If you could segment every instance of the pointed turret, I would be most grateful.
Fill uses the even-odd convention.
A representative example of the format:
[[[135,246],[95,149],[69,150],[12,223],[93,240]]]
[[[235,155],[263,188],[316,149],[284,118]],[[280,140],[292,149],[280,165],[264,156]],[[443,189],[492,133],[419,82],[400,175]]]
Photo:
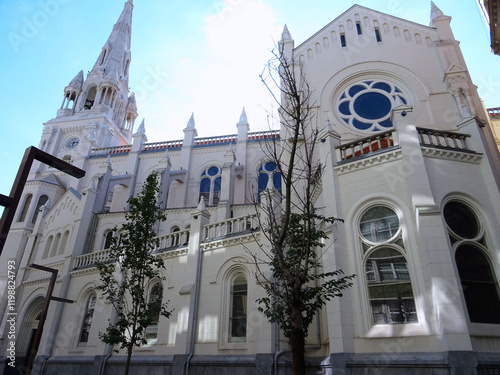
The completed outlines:
[[[444,13],[437,7],[433,1],[431,1],[430,23],[430,27],[443,28],[441,25],[447,25],[449,29],[449,24],[451,21],[451,17],[449,16],[444,15]],[[444,36],[447,38],[450,36]]]
[[[239,120],[240,121],[236,124],[238,131],[238,141],[246,142],[247,138],[247,135],[250,129],[245,109],[245,107],[243,107]]]
[[[138,115],[137,110],[137,106],[135,94],[133,91],[129,96],[126,108],[126,121],[125,130],[126,130],[131,133],[133,132],[135,121]]]
[[[282,41],[289,40],[293,39],[292,38],[290,33],[288,29],[286,24],[285,23],[283,30],[281,38]]]
[[[431,7],[430,22],[432,25],[433,20],[436,18],[444,15],[442,11],[437,7],[433,1],[431,1]]]
[[[80,89],[82,88],[83,80],[84,82],[83,70],[80,70],[80,71],[71,81],[68,86],[73,88]]]
[[[83,71],[81,70],[70,82],[64,90],[64,98],[61,107],[57,113],[57,117],[66,116],[70,115],[74,113],[75,104],[82,90],[83,80]]]
[[[282,34],[281,39],[278,43],[280,55],[281,55],[287,59],[291,60],[292,56],[292,52],[294,48],[294,40],[293,40],[286,24],[285,23]]]
[[[244,124],[248,123],[247,117],[245,109],[245,107],[243,107],[239,120],[239,123],[246,123]]]
[[[195,126],[194,113],[192,113],[190,119],[189,119],[187,124],[186,129],[195,129]]]

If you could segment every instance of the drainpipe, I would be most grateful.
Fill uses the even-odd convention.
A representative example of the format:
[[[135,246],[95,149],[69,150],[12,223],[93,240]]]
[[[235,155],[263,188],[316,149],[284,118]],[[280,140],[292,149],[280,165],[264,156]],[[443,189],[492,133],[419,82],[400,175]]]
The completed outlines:
[[[99,375],[104,375],[105,367],[108,359],[111,357],[113,348],[112,345],[107,345],[108,347],[108,354],[105,356],[100,368],[99,373]]]
[[[190,342],[190,349],[188,357],[186,361],[185,367],[186,367],[185,371],[185,375],[189,375],[189,370],[190,362],[194,354],[195,344],[196,338],[198,317],[199,303],[199,297],[201,277],[202,265],[203,253],[200,247],[199,249],[199,253],[197,265],[197,269],[195,286],[194,305],[193,310],[192,328]]]

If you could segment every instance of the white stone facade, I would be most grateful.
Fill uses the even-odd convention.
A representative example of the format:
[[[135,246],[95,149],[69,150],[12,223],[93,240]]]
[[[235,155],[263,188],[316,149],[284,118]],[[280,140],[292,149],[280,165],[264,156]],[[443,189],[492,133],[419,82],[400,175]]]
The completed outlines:
[[[500,372],[500,192],[500,160],[486,112],[471,81],[457,41],[453,37],[448,18],[433,3],[428,27],[355,5],[297,47],[286,27],[281,42],[285,56],[297,60],[311,86],[314,119],[324,127],[317,156],[325,167],[317,202],[327,216],[343,217],[344,223],[326,229],[329,236],[322,267],[357,275],[354,285],[343,297],[326,303],[310,330],[307,353],[311,373],[390,374],[483,374]],[[232,135],[198,138],[193,115],[188,121],[182,140],[147,143],[144,122],[133,131],[138,111],[133,93],[128,92],[132,0],[128,1],[94,67],[85,80],[81,71],[64,90],[64,101],[55,118],[45,123],[39,148],[87,171],[80,181],[39,163],[33,166],[0,262],[16,261],[17,356],[20,362],[26,355],[41,311],[49,280],[48,274],[28,266],[34,263],[59,270],[54,296],[75,300],[74,304],[51,303],[35,367],[39,374],[115,374],[123,366],[124,356],[101,343],[98,336],[113,318],[113,308],[95,288],[100,283],[94,262],[106,259],[110,229],[123,223],[128,197],[138,193],[147,176],[154,171],[161,177],[161,200],[168,217],[157,229],[162,242],[157,252],[165,261],[163,297],[175,311],[148,331],[150,344],[134,351],[133,373],[170,374],[206,374],[208,368],[226,373],[259,374],[287,373],[287,343],[257,309],[256,299],[263,296],[247,251],[257,251],[260,234],[254,204],[259,176],[268,161],[263,144],[280,140],[278,131],[251,132],[244,109]],[[235,285],[244,285],[244,330],[236,334]],[[1,298],[2,355],[8,351],[7,293]],[[3,268],[1,278],[8,280]]]

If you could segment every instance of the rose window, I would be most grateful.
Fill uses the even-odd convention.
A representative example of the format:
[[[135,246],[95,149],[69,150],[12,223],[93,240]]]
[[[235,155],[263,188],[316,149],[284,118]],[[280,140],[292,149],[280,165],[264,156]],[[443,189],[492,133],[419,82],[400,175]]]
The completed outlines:
[[[396,100],[399,96],[403,104],[408,104],[401,90],[393,84],[388,82],[374,80],[358,82],[346,89],[341,95],[338,101],[338,110],[341,118],[348,126],[363,131],[380,131],[392,128],[393,125],[390,119],[391,113],[396,104]]]

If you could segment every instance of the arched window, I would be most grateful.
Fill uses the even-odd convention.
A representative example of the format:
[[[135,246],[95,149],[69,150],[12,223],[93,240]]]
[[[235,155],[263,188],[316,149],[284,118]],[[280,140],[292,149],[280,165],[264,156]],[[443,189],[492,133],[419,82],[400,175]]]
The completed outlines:
[[[67,243],[69,236],[69,231],[65,231],[62,237],[58,252],[57,254],[60,255],[64,254],[64,253]]]
[[[279,170],[278,166],[274,161],[270,161],[262,165],[261,165],[258,171],[258,199],[260,202],[260,196],[261,192],[267,188],[269,184],[269,180],[272,179],[272,187],[276,190],[281,194],[282,181],[281,174]]]
[[[229,341],[246,341],[247,306],[247,281],[245,275],[240,272],[234,275],[231,280],[230,297],[229,329]]]
[[[52,248],[50,252],[50,257],[57,255],[57,250],[58,250],[61,238],[61,233],[58,233],[55,238]]]
[[[20,214],[18,222],[24,222],[26,218],[27,213],[32,199],[32,194],[28,194],[25,199],[24,202],[23,207]]]
[[[95,101],[97,91],[97,87],[95,85],[91,87],[90,86],[84,105],[84,110],[88,110],[92,109],[93,106]]]
[[[79,337],[78,346],[84,346],[88,343],[89,335],[92,323],[94,312],[96,300],[96,294],[94,293],[88,297],[86,305],[82,323]]]
[[[38,200],[37,204],[35,208],[35,211],[32,218],[32,222],[33,224],[35,223],[39,213],[40,208],[48,201],[48,196],[46,195],[41,195]]]
[[[52,235],[48,237],[44,250],[43,256],[42,258],[44,259],[48,258],[52,244],[53,240],[53,236]]]
[[[212,166],[207,169],[201,174],[199,196],[204,198],[206,204],[210,206],[213,205],[217,205],[220,199],[221,187],[221,176],[222,172],[220,167],[216,166]]]
[[[108,231],[105,235],[105,237],[103,249],[109,249],[111,247],[112,243],[113,235],[113,231]]]
[[[445,205],[443,213],[452,245],[455,250],[455,260],[470,321],[476,323],[500,324],[500,298],[498,285],[488,254],[486,234],[481,222],[471,208],[459,201],[450,201]]]
[[[174,226],[176,227],[173,227],[171,232],[172,234],[172,242],[171,246],[178,246],[180,242],[180,237],[179,235],[180,229],[178,226]]]
[[[152,287],[150,291],[148,302],[148,306],[150,311],[151,324],[146,328],[145,333],[145,338],[149,344],[153,343],[157,339],[158,333],[159,319],[160,319],[162,303],[163,292],[163,288],[160,282],[156,282]]]
[[[378,204],[367,209],[361,217],[359,225],[359,236],[364,254],[364,267],[373,324],[398,324],[418,322],[411,280],[406,258],[402,236],[402,229],[397,215],[391,208]]]

